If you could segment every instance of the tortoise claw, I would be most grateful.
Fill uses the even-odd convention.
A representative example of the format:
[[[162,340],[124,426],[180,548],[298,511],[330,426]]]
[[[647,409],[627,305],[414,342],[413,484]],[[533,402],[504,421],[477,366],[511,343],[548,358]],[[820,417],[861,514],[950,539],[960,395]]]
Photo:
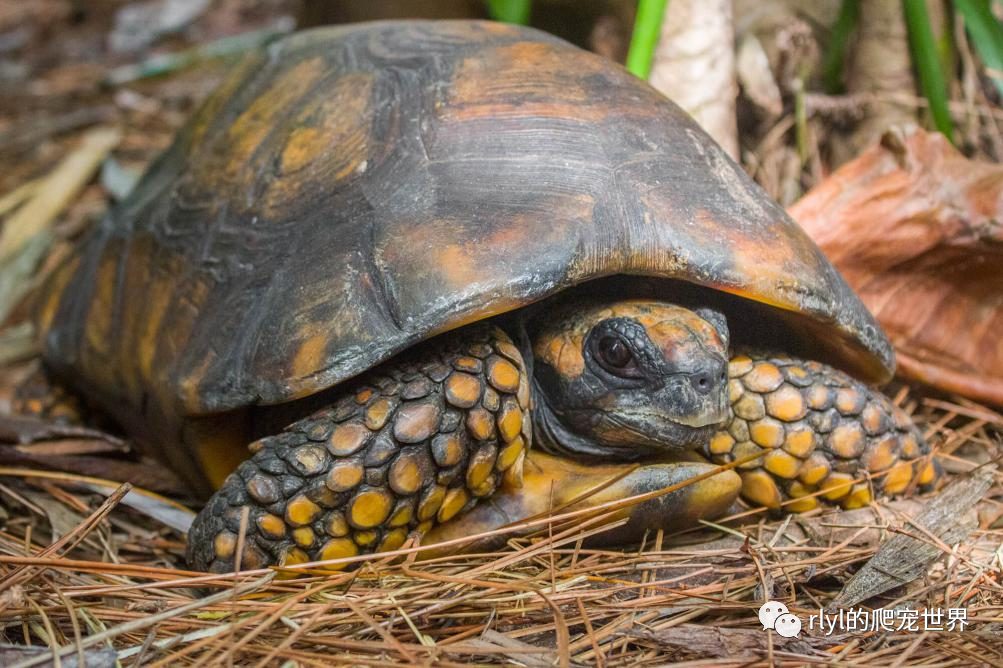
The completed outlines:
[[[521,488],[502,488],[491,498],[450,523],[435,527],[425,537],[424,544],[438,543],[491,531],[529,518],[551,516],[589,508],[664,489],[713,470],[717,467],[688,453],[686,459],[653,463],[606,465],[576,462],[566,458],[539,452],[530,452],[526,460]],[[591,537],[589,541],[592,545],[628,544],[642,540],[645,533],[661,529],[670,531],[691,526],[698,520],[720,516],[725,513],[736,499],[741,486],[740,477],[729,469],[671,492],[614,510],[612,520],[627,519],[626,523]],[[489,549],[512,536],[532,530],[525,529],[486,538],[467,545],[466,550]],[[441,555],[455,551],[456,547],[443,547],[430,553]]]

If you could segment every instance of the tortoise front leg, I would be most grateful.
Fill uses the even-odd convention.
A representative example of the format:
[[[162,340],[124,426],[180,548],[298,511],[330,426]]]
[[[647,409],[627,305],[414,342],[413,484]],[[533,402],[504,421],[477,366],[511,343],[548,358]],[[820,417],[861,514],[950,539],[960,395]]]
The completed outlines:
[[[671,460],[636,463],[612,463],[578,462],[566,457],[533,450],[526,455],[522,487],[503,486],[494,496],[455,521],[434,527],[423,541],[426,545],[480,534],[533,517],[541,517],[592,508],[602,510],[605,504],[668,488],[718,468],[693,453],[677,455]],[[675,491],[635,504],[615,510],[607,508],[612,513],[603,523],[624,519],[627,523],[589,538],[592,545],[620,545],[640,542],[646,534],[659,530],[672,531],[693,526],[700,520],[719,517],[728,511],[737,497],[741,484],[739,477],[732,471],[728,470],[689,484]],[[467,551],[492,549],[511,537],[512,532],[461,547]],[[434,556],[443,551],[433,549],[429,554]]]
[[[222,572],[233,571],[243,508],[249,511],[241,563],[244,569],[347,557],[401,547],[410,532],[424,533],[492,495],[504,479],[517,487],[530,438],[529,386],[521,354],[501,330],[482,326],[430,344],[374,371],[329,407],[251,445],[252,457],[237,467],[196,518],[188,535],[188,561],[195,569]]]
[[[712,438],[704,453],[720,464],[767,449],[765,457],[739,467],[743,496],[754,504],[800,512],[816,508],[819,498],[851,509],[869,504],[873,491],[893,495],[905,492],[914,478],[920,487],[932,486],[938,474],[936,465],[927,455],[930,450],[910,418],[884,395],[824,364],[774,354],[748,353],[735,356],[729,363],[729,396],[733,419]]]

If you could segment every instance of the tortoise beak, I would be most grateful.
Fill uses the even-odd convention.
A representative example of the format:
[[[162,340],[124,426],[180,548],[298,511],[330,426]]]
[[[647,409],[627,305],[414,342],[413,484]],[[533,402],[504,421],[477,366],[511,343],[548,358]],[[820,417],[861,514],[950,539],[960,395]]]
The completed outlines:
[[[721,472],[655,498],[617,508],[605,505],[637,495],[661,490],[713,471],[717,468],[692,453],[681,453],[654,463],[613,465],[579,463],[563,457],[532,451],[526,460],[522,487],[517,489],[499,489],[489,503],[479,504],[459,518],[434,528],[426,536],[423,542],[429,544],[476,535],[528,519],[566,514],[573,511],[599,507],[612,514],[604,522],[613,523],[611,528],[589,538],[588,543],[594,545],[628,544],[640,541],[646,532],[660,530],[673,531],[694,525],[700,520],[722,516],[736,500],[741,484],[739,476],[731,470]],[[462,550],[492,549],[513,535],[525,534],[533,531],[533,527],[468,543]],[[442,555],[457,551],[455,546],[441,548]]]

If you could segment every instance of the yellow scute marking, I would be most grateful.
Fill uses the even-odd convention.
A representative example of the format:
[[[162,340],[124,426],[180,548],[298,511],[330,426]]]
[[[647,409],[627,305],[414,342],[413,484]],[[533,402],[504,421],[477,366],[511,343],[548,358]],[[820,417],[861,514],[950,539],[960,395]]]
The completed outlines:
[[[301,62],[274,80],[271,86],[254,100],[232,124],[227,133],[229,161],[225,168],[226,176],[231,177],[245,167],[250,156],[273,129],[278,115],[288,108],[299,97],[305,93],[324,72],[324,62],[319,56]]]
[[[300,344],[292,361],[292,373],[294,377],[300,378],[308,376],[316,372],[323,364],[329,337],[322,333],[310,335]]]

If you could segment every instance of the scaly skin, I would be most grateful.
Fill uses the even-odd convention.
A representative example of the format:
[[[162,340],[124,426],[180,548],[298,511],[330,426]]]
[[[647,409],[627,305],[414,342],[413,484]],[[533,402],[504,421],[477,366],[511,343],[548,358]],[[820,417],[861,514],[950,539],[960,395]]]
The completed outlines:
[[[235,569],[242,517],[248,518],[240,567],[248,568],[329,560],[399,548],[411,533],[437,539],[471,535],[548,511],[554,504],[583,509],[664,487],[715,470],[709,462],[695,460],[694,447],[719,464],[762,452],[762,458],[708,478],[675,493],[618,511],[626,523],[608,538],[622,543],[637,540],[648,530],[668,530],[725,512],[739,492],[754,505],[808,511],[824,500],[850,508],[869,504],[874,490],[894,494],[934,483],[938,472],[916,427],[887,398],[832,367],[775,354],[743,353],[728,360],[727,326],[723,315],[707,309],[693,310],[657,300],[629,299],[612,303],[576,301],[550,311],[530,335],[534,357],[532,380],[520,352],[505,333],[489,323],[475,325],[418,346],[334,392],[326,408],[250,445],[251,456],[230,475],[198,516],[189,532],[188,557],[193,567],[221,573]],[[526,457],[535,434],[538,450]],[[25,409],[48,405],[32,399]]]
[[[837,503],[846,509],[866,506],[873,498],[873,490],[893,495],[905,492],[914,479],[921,489],[933,485],[939,473],[934,462],[927,456],[930,449],[909,417],[885,396],[837,370],[817,362],[797,360],[780,354],[748,353],[735,356],[729,362],[729,398],[733,415],[729,423],[715,434],[703,451],[713,462],[724,463],[767,449],[765,457],[740,466],[743,496],[753,504],[802,512],[816,508],[820,499]]]
[[[255,455],[235,473],[200,515],[189,536],[189,558],[195,568],[222,572],[232,569],[242,505],[251,509],[242,568],[298,563],[396,549],[412,531],[439,541],[491,530],[546,509],[547,503],[529,503],[525,497],[544,494],[541,485],[522,487],[524,451],[531,440],[528,415],[523,361],[505,335],[493,329],[490,341],[479,339],[462,351],[454,339],[449,350],[429,350],[418,360],[388,366],[335,406],[254,445]],[[855,478],[873,477],[875,489],[891,495],[903,493],[914,478],[920,486],[932,486],[938,472],[916,427],[888,398],[829,366],[779,355],[747,353],[735,356],[729,363],[729,393],[734,417],[703,450],[712,461],[721,464],[766,448],[766,457],[739,468],[742,495],[753,504],[802,512],[815,508],[821,499],[851,509],[870,503],[872,486]],[[623,476],[637,464],[569,465],[565,458],[541,455],[534,458],[534,476],[546,481],[548,499],[573,498],[608,479],[620,479],[614,493],[624,497],[656,489],[672,480],[672,466],[657,461]],[[733,484],[724,474],[692,488],[669,511],[689,518],[722,513],[734,497]],[[424,443],[406,444],[393,437],[403,413],[430,401],[444,412],[438,435],[426,434]],[[485,362],[507,359],[519,370],[519,381],[500,392],[487,376]],[[478,403],[450,399],[450,376],[477,378]],[[367,440],[356,450],[332,447],[337,430],[350,425]],[[421,489],[393,484],[399,464],[412,456]],[[650,528],[678,527],[678,518],[660,518],[643,506],[633,513]],[[505,406],[520,407],[519,428],[500,429]],[[472,427],[486,409],[490,417],[479,441]],[[611,500],[608,489],[574,507],[579,508]],[[386,418],[366,421],[375,406],[390,405]],[[349,491],[331,492],[331,480],[346,478],[343,488],[359,480]],[[456,436],[454,454],[446,458],[443,437]],[[464,513],[498,490],[499,496],[475,512]],[[370,519],[362,523],[352,517],[356,503]],[[496,350],[479,365],[472,361],[490,351]],[[257,489],[275,490],[270,496]],[[644,530],[629,535],[636,540]]]
[[[399,361],[379,368],[349,394],[322,411],[252,445],[253,456],[237,469],[199,514],[189,533],[188,558],[194,568],[219,572],[233,570],[243,507],[250,509],[241,568],[332,559],[399,548],[410,532],[424,533],[436,524],[448,521],[493,493],[503,481],[519,486],[525,452],[530,442],[528,383],[522,357],[506,335],[496,328],[476,327],[440,343],[423,347]]]

